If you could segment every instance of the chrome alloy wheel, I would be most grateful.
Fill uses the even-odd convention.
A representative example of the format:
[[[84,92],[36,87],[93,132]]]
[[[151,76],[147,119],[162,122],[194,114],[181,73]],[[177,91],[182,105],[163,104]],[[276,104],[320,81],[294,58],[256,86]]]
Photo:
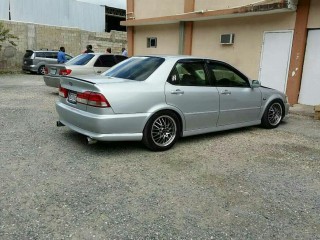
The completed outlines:
[[[270,107],[268,111],[268,120],[270,124],[270,125],[275,126],[279,124],[282,118],[282,107],[280,103],[276,102],[275,101]]]
[[[159,117],[153,122],[151,129],[151,136],[154,143],[155,144],[160,147],[165,147],[172,143],[176,137],[177,130],[177,126],[175,120],[171,117],[167,115],[163,115]]]

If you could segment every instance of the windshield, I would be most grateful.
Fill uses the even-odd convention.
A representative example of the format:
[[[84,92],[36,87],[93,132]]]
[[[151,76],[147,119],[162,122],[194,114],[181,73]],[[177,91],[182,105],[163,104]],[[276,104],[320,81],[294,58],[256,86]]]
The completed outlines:
[[[91,54],[82,54],[80,55],[79,55],[73,58],[66,63],[66,65],[84,65],[88,63],[95,55]]]
[[[104,73],[105,76],[118,78],[127,79],[138,81],[143,81],[147,79],[165,60],[164,58],[156,57],[132,57],[115,66],[109,70]]]

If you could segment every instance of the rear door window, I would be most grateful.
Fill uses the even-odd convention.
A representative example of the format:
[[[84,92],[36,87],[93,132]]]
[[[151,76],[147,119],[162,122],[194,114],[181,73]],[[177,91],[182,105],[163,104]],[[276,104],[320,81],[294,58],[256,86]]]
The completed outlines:
[[[116,58],[116,62],[118,63],[128,58],[125,56],[120,55],[116,55],[115,58]]]
[[[183,61],[177,63],[171,73],[169,77],[168,82],[174,85],[187,86],[209,86],[210,84],[206,75],[205,69],[203,61],[189,61],[183,62]]]
[[[39,58],[46,58],[47,56],[45,52],[36,52],[35,56]]]
[[[58,53],[56,52],[51,52],[51,55],[49,55],[51,59],[52,58],[57,59],[57,57]]]
[[[99,56],[99,57],[94,65],[94,67],[111,67],[115,65],[116,64],[115,59],[113,55],[103,55]]]

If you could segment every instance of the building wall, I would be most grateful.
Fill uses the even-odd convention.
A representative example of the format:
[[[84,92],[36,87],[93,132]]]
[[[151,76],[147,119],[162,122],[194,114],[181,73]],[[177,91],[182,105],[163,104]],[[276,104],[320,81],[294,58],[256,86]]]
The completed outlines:
[[[310,9],[308,23],[308,28],[320,28],[320,1],[318,0],[311,0],[310,5]]]
[[[20,22],[25,22],[48,25],[57,26],[74,27],[89,31],[100,32],[105,32],[105,8],[104,6],[71,0],[30,0],[25,1],[17,0],[0,0],[0,20],[10,20]],[[10,7],[10,19],[9,16],[9,5]]]
[[[146,0],[148,1],[142,0],[135,0],[134,3],[134,16],[136,19],[147,18],[158,17],[163,16],[167,16],[171,15],[180,14],[184,12],[184,0]]]
[[[135,27],[134,44],[134,55],[149,54],[172,54],[177,55],[179,50],[179,24],[167,24],[169,25],[146,26]],[[157,37],[157,48],[147,48],[147,37]]]
[[[238,1],[232,0],[222,0],[224,1],[218,0],[213,0],[215,1],[209,0],[195,0],[195,11],[204,10],[216,10],[233,8],[234,7],[238,7],[254,3],[259,1],[247,0],[236,0]]]
[[[247,74],[250,78],[258,79],[262,46],[263,44],[263,36],[265,31],[293,30],[295,21],[295,13],[284,13],[280,14],[276,14],[260,16],[226,19],[194,22],[193,31],[193,38],[192,55],[209,57],[225,61],[235,66],[240,70]],[[220,34],[235,33],[235,41],[233,45],[220,45]]]
[[[38,50],[42,48],[47,49],[58,49],[62,46],[66,47],[66,52],[74,56],[79,54],[84,51],[87,44],[93,45],[93,50],[96,52],[105,52],[107,47],[111,47],[114,53],[121,53],[121,47],[127,47],[127,37],[126,32],[111,31],[110,33],[102,33],[90,32],[74,28],[55,27],[51,26],[35,24],[6,21],[2,21],[6,28],[10,29],[10,32],[20,38],[14,41],[18,45],[14,47],[4,42],[2,50],[0,53],[0,71],[16,70],[21,69],[22,59],[27,49],[31,49]]]

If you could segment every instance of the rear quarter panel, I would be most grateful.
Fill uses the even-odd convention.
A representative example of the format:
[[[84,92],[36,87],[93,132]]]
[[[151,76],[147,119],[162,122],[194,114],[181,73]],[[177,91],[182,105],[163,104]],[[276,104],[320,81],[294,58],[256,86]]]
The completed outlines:
[[[136,81],[131,82],[127,82],[112,84],[100,84],[96,87],[100,89],[99,90],[106,98],[110,104],[114,112],[118,114],[139,113],[144,113],[151,112],[155,111],[156,106],[161,106],[165,105],[164,86],[143,81],[142,82]]]

